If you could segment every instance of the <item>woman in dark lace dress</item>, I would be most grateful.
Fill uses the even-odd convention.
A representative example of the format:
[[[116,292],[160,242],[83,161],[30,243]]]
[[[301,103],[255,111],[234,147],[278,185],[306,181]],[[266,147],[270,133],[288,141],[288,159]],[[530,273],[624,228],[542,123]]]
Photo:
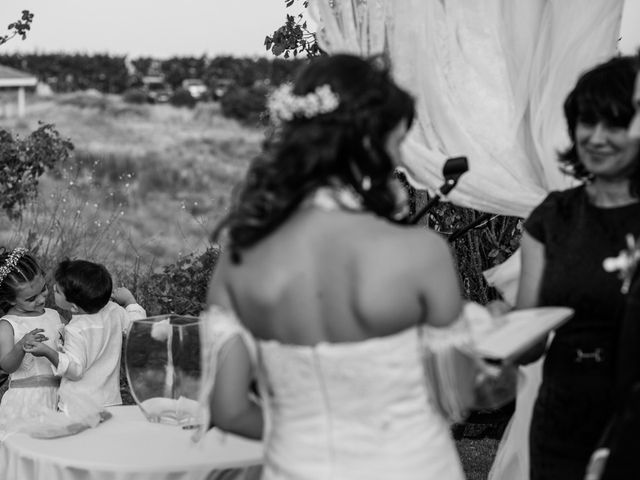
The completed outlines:
[[[627,283],[626,306],[620,329],[620,338],[618,348],[615,400],[616,411],[603,436],[600,445],[591,458],[589,473],[585,480],[624,480],[632,478],[640,478],[640,463],[638,459],[637,433],[640,429],[640,267],[637,256],[640,252],[640,238],[630,243],[630,249],[625,252],[621,262],[617,263],[617,267],[622,267],[621,276]],[[628,128],[629,136],[640,141],[640,54],[637,58],[636,67],[639,72],[636,77],[633,99],[635,114]]]
[[[551,192],[526,220],[522,243],[522,268],[518,298],[518,308],[552,305],[568,306],[575,310],[574,318],[558,330],[547,352],[543,370],[543,379],[535,405],[530,432],[531,480],[556,479],[583,479],[589,458],[612,414],[617,342],[624,305],[619,279],[602,268],[603,259],[615,256],[625,247],[625,234],[640,235],[640,173],[639,141],[628,134],[627,128],[634,114],[631,101],[635,76],[634,59],[619,56],[584,73],[565,102],[564,109],[573,145],[560,156],[567,171],[585,182],[577,187],[562,191]]]

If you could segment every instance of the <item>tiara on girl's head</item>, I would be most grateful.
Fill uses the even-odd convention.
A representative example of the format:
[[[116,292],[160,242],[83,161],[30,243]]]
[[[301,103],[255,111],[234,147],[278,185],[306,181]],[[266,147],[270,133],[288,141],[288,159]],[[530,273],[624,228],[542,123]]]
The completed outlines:
[[[16,266],[21,257],[27,253],[27,249],[22,247],[18,247],[13,249],[4,263],[0,268],[0,285],[4,280],[11,272]]]
[[[309,119],[319,115],[329,113],[335,111],[339,106],[339,99],[328,84],[317,87],[314,91],[302,96],[293,94],[293,86],[290,84],[283,84],[274,91],[269,97],[267,105],[271,119],[277,122],[290,121],[296,117],[303,117]]]

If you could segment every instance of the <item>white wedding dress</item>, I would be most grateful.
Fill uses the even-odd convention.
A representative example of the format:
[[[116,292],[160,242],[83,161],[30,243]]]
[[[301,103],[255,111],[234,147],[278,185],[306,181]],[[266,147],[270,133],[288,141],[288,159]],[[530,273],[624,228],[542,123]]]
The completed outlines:
[[[464,476],[448,424],[433,404],[423,370],[416,327],[392,335],[349,343],[321,343],[314,346],[287,345],[274,341],[256,341],[255,348],[257,372],[266,423],[264,439],[265,454],[262,478],[266,480],[373,479],[463,480]],[[205,329],[204,343],[217,360],[210,355],[205,367],[204,378],[212,385],[212,374],[224,345],[241,327],[219,309],[211,309],[203,314]],[[245,332],[237,333],[251,343]]]

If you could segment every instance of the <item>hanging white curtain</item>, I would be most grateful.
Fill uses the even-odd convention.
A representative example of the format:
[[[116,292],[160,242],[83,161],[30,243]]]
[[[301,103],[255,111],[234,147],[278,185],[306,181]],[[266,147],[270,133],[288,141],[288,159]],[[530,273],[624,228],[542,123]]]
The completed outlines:
[[[330,53],[344,52],[365,55],[388,53],[395,79],[416,97],[418,120],[405,143],[405,167],[413,184],[434,191],[443,183],[441,172],[446,157],[466,155],[471,169],[448,197],[456,204],[489,212],[526,217],[532,208],[543,199],[547,191],[569,187],[573,181],[559,172],[555,153],[569,144],[562,109],[563,100],[581,72],[615,53],[624,0],[409,0],[311,0],[308,11],[316,23],[319,44]]]
[[[441,173],[445,158],[461,155],[468,156],[470,170],[448,197],[458,205],[495,213],[526,217],[550,190],[568,188],[574,181],[558,172],[557,151],[569,145],[562,108],[564,100],[580,73],[615,53],[624,0],[311,0],[309,12],[316,23],[319,44],[330,53],[344,52],[366,56],[383,53],[389,55],[395,79],[415,96],[418,118],[404,145],[404,167],[415,185],[434,191],[443,183]],[[541,375],[541,361],[523,368],[517,409],[502,442],[490,475],[491,480],[528,479],[528,430],[533,402]],[[519,255],[513,255],[509,260],[485,273],[488,282],[502,291],[507,301],[514,303],[519,269]]]

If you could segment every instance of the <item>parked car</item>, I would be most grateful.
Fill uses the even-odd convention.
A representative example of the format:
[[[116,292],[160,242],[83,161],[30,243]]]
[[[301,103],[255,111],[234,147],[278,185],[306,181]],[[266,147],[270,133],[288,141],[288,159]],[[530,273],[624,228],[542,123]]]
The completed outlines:
[[[207,94],[208,90],[206,86],[200,79],[193,78],[189,78],[182,81],[182,87],[188,91],[194,99],[203,99]]]
[[[159,76],[149,76],[147,77],[143,77],[142,81],[143,85],[143,89],[147,94],[148,101],[151,103],[164,103],[169,102],[173,92],[170,86],[165,82],[163,77]]]

